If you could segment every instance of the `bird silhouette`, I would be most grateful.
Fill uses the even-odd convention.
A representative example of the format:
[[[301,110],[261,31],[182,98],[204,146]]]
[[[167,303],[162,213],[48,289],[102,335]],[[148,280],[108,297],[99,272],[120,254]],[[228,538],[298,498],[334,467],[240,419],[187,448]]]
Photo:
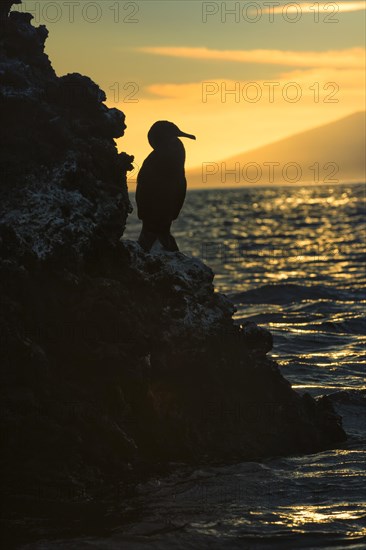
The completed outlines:
[[[144,161],[137,177],[136,200],[139,219],[143,220],[143,227],[138,242],[146,252],[150,251],[155,241],[159,240],[164,249],[172,251],[179,250],[175,240],[170,232],[171,224],[179,215],[185,199],[187,186],[184,167],[185,159],[185,149],[179,137],[186,137],[192,139],[197,139],[193,135],[182,132],[174,123],[167,121],[158,121],[153,124],[148,133],[148,140],[153,150]]]

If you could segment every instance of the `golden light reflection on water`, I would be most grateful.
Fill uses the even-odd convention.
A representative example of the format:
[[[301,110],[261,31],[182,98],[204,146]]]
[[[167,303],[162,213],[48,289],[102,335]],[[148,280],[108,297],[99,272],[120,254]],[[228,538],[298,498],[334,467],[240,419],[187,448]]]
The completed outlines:
[[[290,275],[296,276],[297,272],[283,273],[278,272],[276,273],[268,273],[267,277],[271,280],[275,280],[279,281],[288,279]],[[279,262],[274,262],[277,263]]]
[[[286,528],[295,533],[309,533],[309,528],[319,526],[321,526],[328,531],[336,522],[350,522],[364,518],[364,511],[361,504],[359,507],[359,511],[354,509],[348,510],[349,505],[346,503],[339,503],[336,508],[330,508],[326,506],[311,505],[309,506],[296,506],[289,508],[278,508],[264,518],[262,509],[250,511],[250,518],[258,517],[260,521],[261,525]],[[357,528],[350,530],[346,524],[346,532],[348,537],[354,538],[366,535],[366,527],[357,526]],[[228,520],[228,523],[236,527],[248,525],[248,517],[236,517]],[[205,532],[208,532],[206,527]]]
[[[198,222],[195,231],[212,244],[213,255],[203,258],[212,263],[218,288],[232,296],[237,308],[235,319],[240,322],[250,319],[270,329],[274,337],[274,348],[270,358],[279,359],[281,372],[300,394],[307,392],[315,396],[334,393],[347,431],[357,436],[364,433],[363,410],[359,405],[359,391],[365,387],[361,344],[364,325],[364,282],[362,228],[361,190],[348,188],[345,194],[338,188],[242,191],[202,195],[207,201],[201,211],[211,221],[202,227]],[[223,534],[267,538],[266,544],[289,548],[288,536],[292,535],[293,548],[303,547],[304,534],[316,537],[320,532],[322,544],[333,544],[335,538],[347,536],[353,539],[366,535],[365,504],[361,503],[364,478],[365,450],[355,448],[356,442],[350,438],[341,449],[334,449],[315,454],[270,461],[254,473],[241,466],[234,467],[234,477],[211,478],[213,498],[206,511],[211,515],[213,509],[219,509],[215,522],[199,521],[194,525],[195,531],[214,536]],[[192,220],[196,214],[192,200]],[[342,396],[342,392],[350,392],[350,397]]]
[[[321,384],[321,386],[318,384],[292,384],[292,388],[295,389],[300,389],[317,388],[321,388],[324,392],[335,389],[335,390],[339,390],[339,386],[326,384],[328,385]],[[347,390],[354,390],[354,386],[348,386],[342,385],[342,390],[346,391]]]
[[[311,524],[327,524],[343,520],[354,520],[361,519],[364,515],[364,511],[356,512],[355,510],[347,511],[348,504],[344,502],[344,509],[330,509],[325,506],[317,506],[295,507],[290,509],[286,509],[285,513],[280,512],[279,519],[272,523],[283,525],[290,527],[299,527]],[[357,536],[366,534],[366,527],[360,529]],[[351,535],[355,536],[354,531]]]

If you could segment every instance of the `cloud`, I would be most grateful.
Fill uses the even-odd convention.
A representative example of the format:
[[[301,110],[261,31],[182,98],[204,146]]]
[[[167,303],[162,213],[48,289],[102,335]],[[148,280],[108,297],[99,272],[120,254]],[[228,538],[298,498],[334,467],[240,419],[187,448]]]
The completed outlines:
[[[288,108],[291,113],[305,109],[312,108],[316,112],[322,106],[325,111],[334,109],[359,110],[364,109],[365,94],[364,90],[365,80],[365,74],[363,70],[313,68],[304,70],[298,69],[281,73],[275,79],[257,79],[256,81],[220,79],[216,80],[186,83],[157,83],[147,86],[151,101],[157,105],[158,100],[164,99],[163,105],[172,104],[185,105],[185,110],[196,111],[196,115],[210,114],[218,118],[225,115],[229,112],[243,112],[243,108],[258,109],[264,113],[268,109],[271,114],[278,109]]]
[[[254,81],[239,80],[235,81],[226,79],[178,84],[174,83],[159,83],[148,85],[147,90],[153,99],[163,98],[184,101],[188,103],[196,103],[201,102],[211,104],[216,103],[223,108],[223,103],[238,103],[247,101],[248,104],[258,103],[265,104],[272,97],[271,103],[280,103],[284,101],[283,93],[296,94],[295,88],[301,89],[301,102],[308,101],[312,102],[321,88],[324,98],[334,95],[338,99],[337,103],[341,101],[346,101],[348,94],[352,94],[353,101],[358,96],[364,97],[364,88],[365,74],[363,70],[308,69],[306,70],[296,70],[282,73],[273,79],[258,79]],[[253,101],[250,99],[257,95],[256,90],[259,92],[258,101]],[[357,107],[362,109],[362,104]]]
[[[155,55],[211,61],[229,61],[243,63],[250,63],[304,67],[344,68],[347,69],[363,68],[365,63],[365,48],[353,48],[341,50],[317,51],[297,51],[275,50],[216,50],[203,47],[175,47],[165,46],[163,47],[145,47],[137,48],[138,51],[149,54]]]
[[[188,132],[197,135],[197,142],[186,140],[187,158],[187,166],[197,166],[203,161],[214,162],[283,138],[292,134],[325,124],[354,112],[364,110],[365,102],[364,86],[365,74],[361,69],[313,68],[299,69],[283,72],[272,79],[257,79],[254,87],[246,88],[247,80],[239,82],[223,78],[215,81],[207,91],[206,82],[173,83],[165,82],[151,84],[147,88],[149,95],[135,104],[122,104],[118,106],[127,114],[128,131],[121,142],[122,148],[135,154],[138,165],[150,151],[146,136],[147,128],[158,119],[172,120]],[[251,102],[256,92],[255,86],[260,92],[257,102]],[[268,85],[272,82],[272,88]]]
[[[294,13],[300,12],[298,13],[311,14],[322,13],[329,14],[329,17],[336,19],[336,14],[342,12],[346,12],[361,11],[366,9],[366,1],[332,2],[318,2],[318,6],[313,2],[296,3],[300,7],[291,7],[286,0],[286,5],[274,6],[263,9],[263,13],[282,14],[285,7],[286,7],[286,12],[290,16],[292,11]],[[279,2],[273,2],[273,4],[277,4]]]

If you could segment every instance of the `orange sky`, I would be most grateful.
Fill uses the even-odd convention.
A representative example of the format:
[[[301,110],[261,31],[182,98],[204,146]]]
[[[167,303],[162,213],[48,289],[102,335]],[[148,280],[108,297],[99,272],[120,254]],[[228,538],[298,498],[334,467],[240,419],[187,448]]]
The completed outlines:
[[[185,140],[188,167],[198,166],[205,162],[217,161],[365,109],[365,2],[298,2],[297,6],[281,0],[269,7],[263,2],[221,2],[142,0],[129,2],[104,0],[96,3],[83,0],[71,4],[60,1],[47,3],[28,1],[14,9],[30,11],[35,15],[34,24],[45,23],[50,32],[46,50],[57,73],[80,72],[94,79],[107,94],[107,104],[125,111],[128,126],[125,136],[117,141],[119,149],[135,155],[136,171],[150,150],[146,135],[152,123],[160,119],[173,121],[185,131],[197,135],[197,141]]]
[[[278,71],[276,78],[249,80],[214,79],[210,81],[179,83],[158,83],[149,85],[146,90],[151,94],[137,103],[119,105],[127,113],[129,128],[127,137],[120,140],[120,146],[138,143],[144,155],[148,153],[149,145],[139,143],[147,127],[157,119],[166,119],[176,121],[184,131],[197,135],[197,142],[184,140],[187,152],[187,166],[199,166],[202,162],[215,161],[275,141],[284,137],[337,119],[365,108],[364,85],[364,51],[360,48],[318,53],[314,52],[283,52],[283,57],[296,57],[298,68]],[[254,52],[255,63],[262,63],[266,59],[275,64],[281,53],[267,50]],[[191,57],[195,60],[210,55],[214,56],[215,52],[199,52],[185,48],[181,55]],[[162,53],[160,48],[153,56],[168,55],[176,56],[178,52],[169,50]],[[247,57],[250,52],[225,52],[219,54]]]

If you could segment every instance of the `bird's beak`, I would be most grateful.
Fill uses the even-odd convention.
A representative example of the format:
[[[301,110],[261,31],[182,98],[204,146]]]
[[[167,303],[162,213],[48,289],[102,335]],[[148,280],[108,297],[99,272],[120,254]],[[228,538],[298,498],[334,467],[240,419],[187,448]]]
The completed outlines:
[[[196,137],[194,135],[185,133],[184,132],[180,132],[178,135],[178,137],[185,137],[191,139],[196,140]]]

